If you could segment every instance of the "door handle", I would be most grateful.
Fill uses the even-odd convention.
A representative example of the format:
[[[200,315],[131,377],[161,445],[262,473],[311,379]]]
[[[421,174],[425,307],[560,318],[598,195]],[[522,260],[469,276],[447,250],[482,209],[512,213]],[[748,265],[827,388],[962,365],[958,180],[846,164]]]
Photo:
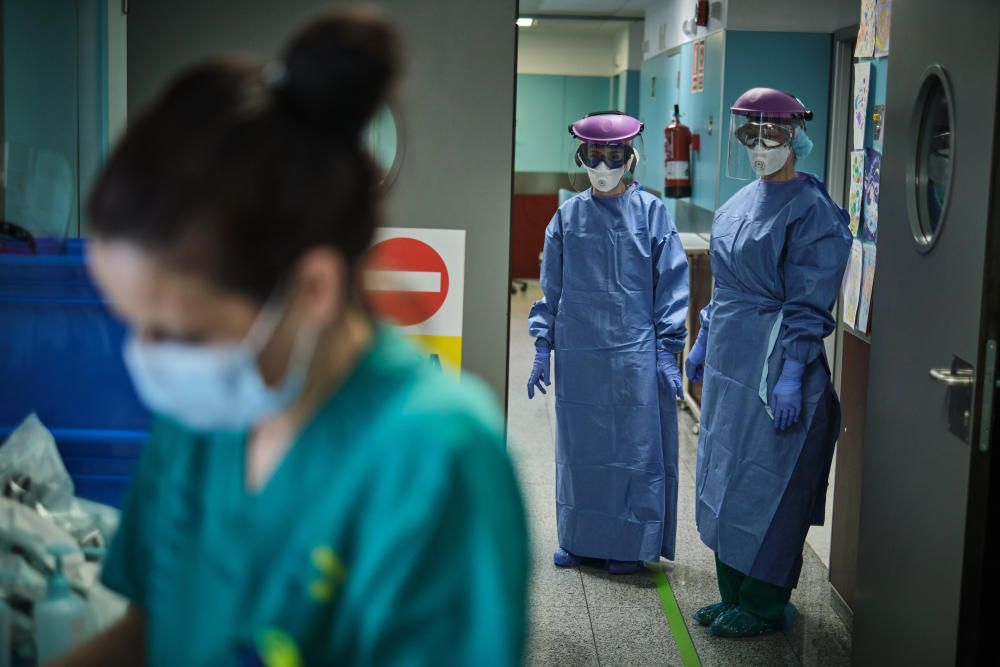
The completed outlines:
[[[974,367],[967,362],[957,357],[953,357],[951,367],[932,369],[929,372],[931,379],[947,388],[946,411],[948,422],[948,430],[966,444],[970,442],[971,430],[973,419],[973,394],[976,381],[976,372]]]
[[[972,387],[975,382],[975,377],[974,370],[962,368],[954,370],[946,368],[942,369],[931,369],[929,372],[930,377],[935,381],[949,387]]]

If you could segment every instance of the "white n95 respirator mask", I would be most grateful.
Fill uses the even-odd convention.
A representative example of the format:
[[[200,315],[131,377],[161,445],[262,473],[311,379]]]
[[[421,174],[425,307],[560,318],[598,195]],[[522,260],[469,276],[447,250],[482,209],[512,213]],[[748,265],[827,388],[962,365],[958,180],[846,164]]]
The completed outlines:
[[[755,146],[746,148],[751,167],[756,175],[760,177],[770,175],[780,170],[787,162],[791,151],[790,147],[786,145],[774,148],[766,148],[759,144]]]
[[[593,168],[587,167],[588,177],[594,189],[600,192],[608,192],[616,188],[624,177],[625,169],[624,165],[616,169],[611,168],[603,161]]]

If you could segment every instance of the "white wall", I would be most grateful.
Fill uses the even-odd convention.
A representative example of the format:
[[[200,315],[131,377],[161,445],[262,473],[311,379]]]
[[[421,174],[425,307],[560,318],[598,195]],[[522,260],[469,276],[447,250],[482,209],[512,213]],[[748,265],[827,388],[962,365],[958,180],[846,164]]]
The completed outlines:
[[[617,34],[595,34],[584,36],[580,34],[538,31],[533,28],[520,28],[518,40],[518,60],[517,73],[522,74],[537,74],[611,77],[626,67],[616,67],[616,58],[623,58],[619,54],[620,40]]]
[[[708,27],[699,27],[694,35],[686,35],[683,30],[683,23],[694,18],[695,12],[695,0],[660,0],[647,9],[644,25],[644,41],[646,46],[643,55],[647,60],[676,47],[720,30],[727,28],[727,5],[736,4],[745,0],[712,0]],[[781,0],[782,7],[793,0]],[[776,5],[775,0],[764,0]]]
[[[640,70],[643,60],[644,22],[634,22],[629,24],[629,40],[628,69],[635,70]]]
[[[626,28],[618,35],[615,64],[617,73],[627,70],[640,70],[643,60],[642,47],[644,26],[642,22],[637,21],[628,23]]]
[[[639,70],[643,60],[642,50],[643,34],[643,22],[638,21],[628,23],[626,28],[621,31],[617,37],[617,41],[615,61],[615,74],[627,70]]]
[[[625,29],[618,34],[616,40],[616,46],[614,62],[616,74],[627,69],[629,65],[630,37],[629,30]]]
[[[790,32],[832,32],[858,23],[861,3],[857,0],[729,0],[728,16],[726,28],[732,30]]]
[[[646,9],[644,39],[647,47],[643,54],[645,59],[650,59],[665,51],[723,29],[749,31],[795,32],[820,32],[831,33],[859,22],[860,0],[711,0],[709,26],[698,28],[696,35],[686,35],[683,30],[683,24],[694,17],[695,0],[659,0]]]

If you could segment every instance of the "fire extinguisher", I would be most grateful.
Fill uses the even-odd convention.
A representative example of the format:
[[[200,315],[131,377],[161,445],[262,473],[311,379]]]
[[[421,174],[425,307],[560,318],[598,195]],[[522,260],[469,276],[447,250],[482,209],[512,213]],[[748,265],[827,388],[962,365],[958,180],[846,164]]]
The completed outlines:
[[[695,25],[702,27],[708,26],[709,22],[709,16],[710,8],[708,0],[699,0],[696,4],[696,8]]]
[[[669,198],[683,198],[691,196],[690,163],[691,132],[689,128],[681,124],[679,120],[679,105],[674,104],[674,121],[664,129],[665,181],[664,195]]]

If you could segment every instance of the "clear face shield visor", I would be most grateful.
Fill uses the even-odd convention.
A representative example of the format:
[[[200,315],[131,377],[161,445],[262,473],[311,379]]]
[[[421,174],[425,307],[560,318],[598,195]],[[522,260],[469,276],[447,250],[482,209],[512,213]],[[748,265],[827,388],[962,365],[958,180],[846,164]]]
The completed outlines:
[[[621,182],[630,183],[635,170],[643,154],[644,146],[641,134],[625,142],[606,143],[577,140],[572,153],[569,157],[568,174],[572,188],[577,192],[581,192],[591,187],[604,191],[611,191]]]
[[[751,180],[774,173],[784,167],[792,153],[791,143],[796,132],[801,125],[801,121],[791,118],[774,118],[763,114],[749,115],[731,114],[727,174],[731,178],[742,180]]]

